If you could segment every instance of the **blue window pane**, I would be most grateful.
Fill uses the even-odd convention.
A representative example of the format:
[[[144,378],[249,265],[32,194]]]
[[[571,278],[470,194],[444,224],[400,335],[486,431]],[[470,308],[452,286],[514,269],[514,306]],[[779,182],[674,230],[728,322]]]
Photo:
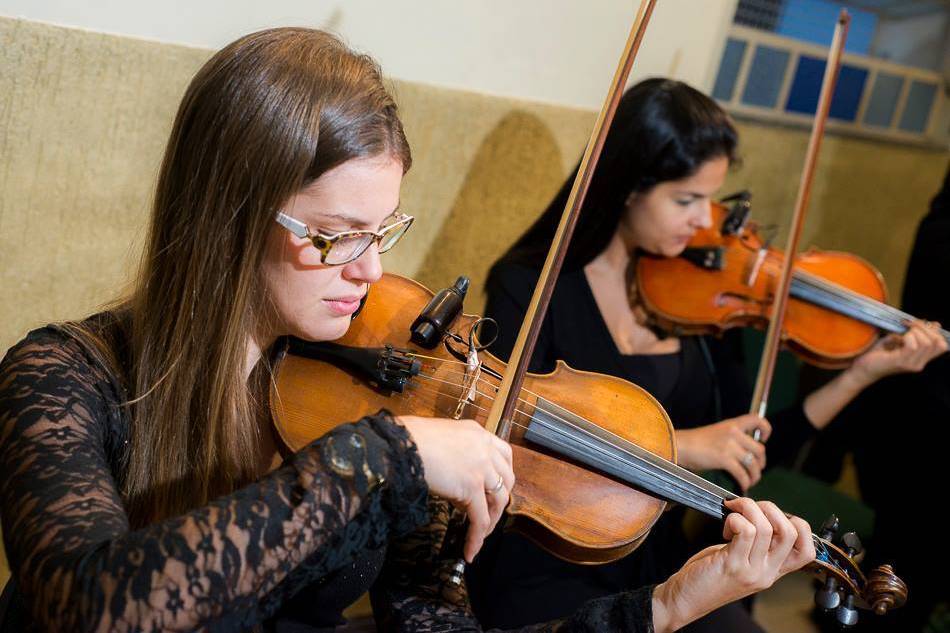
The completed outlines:
[[[713,97],[723,101],[731,100],[734,90],[737,76],[747,45],[746,41],[729,38],[725,48],[713,90]]]
[[[901,117],[899,125],[900,129],[913,132],[924,132],[927,124],[936,93],[937,85],[915,80],[911,85],[904,110]]]
[[[811,114],[816,113],[826,62],[822,59],[801,55],[798,63],[785,107],[787,111]],[[854,122],[868,73],[867,69],[846,65],[842,65],[836,85],[828,116]]]
[[[838,14],[844,3],[825,0],[785,0],[782,14],[776,29],[778,34],[826,46],[830,46]],[[868,55],[877,25],[878,18],[874,13],[847,6],[851,19],[845,50],[849,52]]]
[[[829,117],[853,122],[856,118],[858,108],[868,75],[867,69],[848,65],[842,65],[839,74],[830,108]]]
[[[774,107],[779,93],[790,55],[788,51],[760,45],[756,48],[754,57],[749,72],[742,98],[742,102],[746,104],[765,107]]]
[[[800,55],[785,108],[788,111],[809,114],[815,114],[826,60]]]
[[[903,77],[880,72],[876,78],[865,114],[864,119],[865,124],[883,127],[889,127],[891,123],[897,103],[904,81]]]

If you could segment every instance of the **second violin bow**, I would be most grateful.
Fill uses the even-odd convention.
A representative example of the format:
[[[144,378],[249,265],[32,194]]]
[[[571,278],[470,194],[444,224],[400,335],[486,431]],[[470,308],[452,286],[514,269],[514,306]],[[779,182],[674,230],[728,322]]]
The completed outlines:
[[[841,63],[841,59],[848,31],[851,16],[842,8],[837,21],[832,41],[798,190],[791,227],[779,280],[774,295],[769,324],[749,412],[764,418],[767,409],[768,399],[781,340],[785,314],[792,278],[792,271],[809,201],[814,173],[828,115]],[[754,439],[761,441],[761,431],[757,428],[753,434]]]

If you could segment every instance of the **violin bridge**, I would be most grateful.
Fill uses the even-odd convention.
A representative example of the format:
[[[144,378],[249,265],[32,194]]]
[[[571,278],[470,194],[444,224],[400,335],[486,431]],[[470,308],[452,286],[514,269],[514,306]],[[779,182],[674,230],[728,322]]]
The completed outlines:
[[[465,373],[458,402],[452,417],[457,420],[461,418],[464,413],[465,406],[470,403],[474,404],[477,394],[477,386],[481,370],[481,365],[475,347],[470,347],[465,368]]]
[[[746,285],[750,287],[754,286],[762,265],[768,252],[766,248],[762,248],[758,250],[755,260],[751,264],[745,283]]]

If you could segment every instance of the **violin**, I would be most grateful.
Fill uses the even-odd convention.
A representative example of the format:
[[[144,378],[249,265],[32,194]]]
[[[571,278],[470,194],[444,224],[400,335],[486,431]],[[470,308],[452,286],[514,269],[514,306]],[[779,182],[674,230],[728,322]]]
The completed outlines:
[[[751,326],[762,329],[768,325],[772,312],[772,302],[785,254],[760,237],[758,226],[750,220],[748,194],[739,194],[731,208],[721,203],[712,203],[712,227],[697,231],[682,254],[674,259],[641,254],[636,263],[636,281],[638,296],[646,310],[660,327],[677,334],[720,333],[732,327]],[[886,304],[886,288],[880,272],[864,259],[849,253],[812,249],[796,256],[782,335],[785,346],[808,363],[831,369],[843,368],[874,344],[881,332],[905,333],[913,316]],[[950,344],[950,332],[941,329],[941,333]]]
[[[516,484],[510,492],[510,526],[559,557],[577,563],[606,563],[628,554],[642,542],[669,502],[680,503],[721,520],[727,515],[723,502],[736,496],[677,465],[673,428],[668,416],[658,402],[642,388],[618,378],[574,370],[561,361],[550,375],[526,374],[507,438],[512,447]],[[295,451],[334,428],[340,420],[357,419],[385,407],[395,414],[474,419],[484,425],[506,364],[483,350],[478,338],[484,319],[460,313],[467,280],[436,295],[412,280],[386,273],[372,288],[346,335],[333,343],[313,343],[290,338],[276,360],[269,402],[277,433],[288,449]],[[853,534],[843,535],[840,546],[831,542],[836,526],[813,538],[818,556],[811,568],[825,580],[821,605],[837,609],[839,621],[852,624],[860,607],[883,613],[906,601],[906,587],[887,565],[865,576],[854,560],[859,548]]]

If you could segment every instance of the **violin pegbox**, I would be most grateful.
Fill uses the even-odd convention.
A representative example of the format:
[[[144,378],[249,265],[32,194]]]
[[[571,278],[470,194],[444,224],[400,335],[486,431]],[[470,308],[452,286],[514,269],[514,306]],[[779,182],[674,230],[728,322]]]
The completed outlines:
[[[822,526],[819,536],[815,536],[816,559],[813,568],[817,576],[823,579],[823,585],[815,594],[816,605],[827,611],[834,611],[836,621],[844,627],[853,626],[858,621],[858,609],[872,610],[879,615],[884,615],[889,610],[900,607],[906,602],[908,590],[906,584],[895,574],[891,565],[883,565],[876,568],[866,578],[858,564],[864,554],[864,550],[856,534],[852,532],[844,534],[837,545],[832,542],[840,524],[833,514]]]

